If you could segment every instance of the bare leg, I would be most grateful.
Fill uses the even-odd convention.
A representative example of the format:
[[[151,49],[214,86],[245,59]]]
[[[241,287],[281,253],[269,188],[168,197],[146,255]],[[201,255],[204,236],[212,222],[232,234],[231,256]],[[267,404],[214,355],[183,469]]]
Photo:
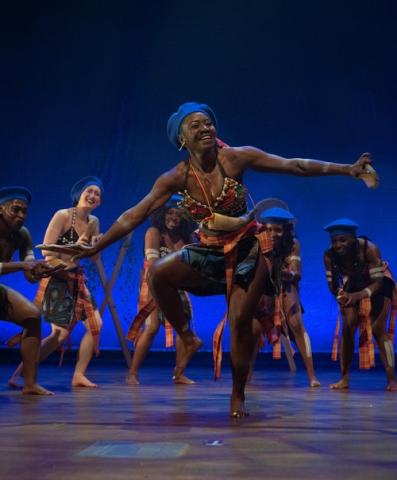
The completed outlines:
[[[41,333],[41,322],[39,310],[23,296],[14,290],[7,288],[8,299],[11,305],[11,310],[9,320],[23,327],[24,330],[21,341],[21,354],[24,365],[24,386],[22,392],[28,395],[51,395],[54,394],[36,383],[37,368],[39,353]]]
[[[78,354],[78,358],[72,380],[72,387],[80,387],[97,388],[97,385],[91,382],[85,375],[88,365],[92,358],[94,351],[94,340],[89,329],[87,320],[84,323],[86,330],[86,332],[81,342]],[[102,320],[98,310],[95,310],[95,315],[97,324],[100,330],[102,326]]]
[[[160,325],[159,316],[157,308],[148,318],[143,332],[138,339],[135,347],[131,365],[126,378],[126,383],[130,385],[139,385],[138,375],[138,371],[142,363],[146,357],[149,351],[153,341],[158,332]]]
[[[286,319],[288,327],[291,329],[295,338],[296,344],[304,362],[309,380],[310,387],[319,387],[320,383],[316,377],[313,365],[312,354],[309,336],[305,330],[302,319],[302,315],[298,293],[295,286],[291,284],[290,290],[283,293],[282,297],[283,305],[283,309],[286,314]]]
[[[338,382],[330,385],[331,389],[349,389],[349,374],[354,352],[354,337],[358,322],[357,307],[354,306],[341,309],[343,320],[342,336],[340,346],[340,362],[342,377]]]
[[[253,351],[248,375],[247,379],[247,383],[251,383],[253,375],[253,372],[257,357],[258,354],[260,349],[260,336],[263,330],[262,324],[255,318],[253,320],[253,332],[255,344]]]
[[[176,365],[180,365],[181,361],[186,355],[185,347],[183,342],[179,336],[178,334],[176,337]],[[173,382],[176,384],[185,384],[185,385],[193,384],[196,382],[185,376],[183,371],[181,372],[177,375],[177,370],[176,368],[174,369]]]
[[[169,255],[153,264],[149,271],[148,279],[152,294],[163,313],[170,322],[180,337],[184,345],[184,349],[178,357],[176,366],[173,374],[178,377],[182,374],[193,355],[198,351],[202,344],[202,342],[191,330],[184,313],[183,308],[178,289],[188,291],[191,287],[205,285],[206,279],[196,272],[187,264],[182,261],[180,251]]]
[[[248,413],[245,407],[245,388],[255,345],[255,337],[253,333],[253,319],[258,303],[263,291],[266,277],[269,273],[265,260],[262,255],[258,255],[257,264],[255,274],[253,280],[246,291],[237,285],[233,285],[229,306],[229,314],[231,338],[231,354],[233,385],[230,406],[230,415],[235,418],[246,416]]]
[[[41,341],[40,351],[39,358],[39,364],[44,360],[59,347],[68,336],[68,330],[53,324],[52,323],[51,328],[52,329],[51,334]],[[19,378],[23,375],[24,366],[23,362],[21,362],[11,377],[8,382],[11,387],[17,388],[19,384],[18,382]]]
[[[373,320],[372,329],[378,345],[380,357],[385,369],[387,380],[387,384],[386,389],[389,391],[397,391],[397,384],[394,367],[394,351],[392,342],[388,338],[386,331],[386,323],[391,302],[390,299],[382,296],[379,296],[374,299],[373,307],[371,313],[371,320]]]

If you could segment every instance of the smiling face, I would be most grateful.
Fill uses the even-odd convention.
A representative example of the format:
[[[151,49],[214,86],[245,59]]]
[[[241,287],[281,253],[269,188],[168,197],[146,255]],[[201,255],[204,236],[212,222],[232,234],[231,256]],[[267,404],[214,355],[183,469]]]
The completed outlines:
[[[84,189],[80,196],[77,206],[78,207],[88,208],[88,209],[92,210],[98,207],[101,203],[101,192],[100,188],[96,185],[90,185]]]
[[[340,256],[344,256],[350,253],[355,244],[356,240],[355,236],[351,234],[338,234],[340,235],[335,235],[331,237],[331,246],[335,253]]]
[[[165,215],[164,220],[165,227],[169,230],[173,230],[177,229],[180,225],[181,223],[182,213],[181,209],[177,208],[171,208],[166,211]]]
[[[187,149],[192,150],[205,150],[214,147],[216,144],[216,130],[212,121],[208,116],[201,112],[194,112],[185,118],[181,126],[179,139],[182,145],[184,143]]]
[[[18,231],[23,225],[26,219],[28,211],[28,204],[24,201],[19,199],[15,199],[7,202],[0,206],[0,214],[6,224],[10,229],[14,231]]]
[[[284,234],[284,227],[282,223],[265,223],[265,230],[269,233],[273,246],[278,245],[281,241]]]

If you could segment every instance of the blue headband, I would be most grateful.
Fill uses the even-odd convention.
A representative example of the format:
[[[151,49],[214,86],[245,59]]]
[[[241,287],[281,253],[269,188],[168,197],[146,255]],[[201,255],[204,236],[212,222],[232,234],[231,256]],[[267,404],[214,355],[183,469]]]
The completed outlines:
[[[328,224],[323,229],[328,232],[331,236],[342,235],[351,235],[356,236],[356,232],[359,226],[357,223],[347,218],[342,218],[334,221]]]
[[[70,193],[71,197],[73,203],[78,203],[78,202],[83,191],[89,186],[94,185],[99,187],[101,191],[101,196],[104,192],[102,181],[98,177],[94,176],[88,176],[84,177],[75,183],[72,188]]]
[[[283,208],[279,207],[274,207],[263,211],[259,218],[260,223],[292,223],[297,219],[289,211]]]
[[[18,186],[11,186],[5,187],[0,189],[0,205],[12,200],[21,200],[25,202],[29,205],[31,201],[31,194],[29,190],[24,187]]]
[[[175,208],[179,207],[179,203],[181,202],[183,198],[182,195],[178,194],[173,194],[167,202],[166,201],[165,207],[168,208]]]
[[[215,114],[211,108],[208,105],[195,102],[188,102],[179,106],[178,110],[171,115],[168,120],[167,125],[167,134],[170,142],[178,148],[180,148],[179,134],[181,125],[183,121],[186,117],[192,113],[199,112],[203,113],[210,118],[216,129],[217,127],[217,122]]]

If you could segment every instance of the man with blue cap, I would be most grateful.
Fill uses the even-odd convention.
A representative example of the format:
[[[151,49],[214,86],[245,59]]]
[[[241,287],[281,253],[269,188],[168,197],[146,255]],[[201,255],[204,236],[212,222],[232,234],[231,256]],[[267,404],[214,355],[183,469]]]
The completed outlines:
[[[51,270],[44,261],[36,261],[34,257],[31,236],[29,231],[24,225],[32,195],[26,188],[18,186],[0,188],[0,275],[22,271],[27,279],[32,282],[37,280]],[[37,369],[37,360],[39,353],[41,334],[41,318],[39,310],[23,296],[9,287],[0,284],[0,320],[10,321],[22,327],[23,331],[19,337],[21,346],[21,354],[25,367],[23,373],[24,381],[22,393],[32,395],[51,395],[52,393],[36,383]],[[11,261],[15,250],[19,252],[20,261]]]
[[[280,310],[274,318],[281,325],[274,325],[281,330],[286,330],[292,337],[296,344],[304,362],[309,379],[309,387],[319,387],[320,383],[317,378],[314,371],[310,338],[305,329],[302,318],[302,309],[299,294],[299,283],[301,279],[301,266],[300,243],[295,235],[294,226],[296,220],[285,204],[277,199],[268,199],[275,205],[263,211],[259,218],[265,229],[269,234],[273,244],[273,270],[272,279],[274,294],[270,303],[277,303]],[[281,358],[277,352],[280,347],[278,338],[274,346],[274,358]],[[259,321],[255,321],[254,326],[257,332],[261,330]],[[271,299],[266,295],[264,299],[267,305]]]
[[[368,369],[374,366],[374,348],[372,336],[376,338],[381,360],[384,366],[387,378],[387,391],[397,391],[397,384],[394,369],[394,354],[393,343],[386,333],[386,324],[391,304],[395,284],[385,262],[382,262],[379,248],[365,237],[357,237],[358,224],[349,218],[341,218],[330,223],[323,228],[329,233],[331,238],[331,247],[324,253],[324,261],[328,285],[330,290],[338,302],[342,318],[342,334],[340,342],[340,362],[342,377],[339,381],[331,385],[332,389],[349,389],[349,375],[354,352],[354,340],[355,332],[359,327],[359,364],[361,369]],[[338,319],[333,349],[333,360],[337,359],[339,324]]]
[[[154,263],[149,274],[151,291],[159,306],[185,344],[186,355],[180,361],[179,370],[183,371],[191,357],[201,345],[201,341],[190,329],[178,295],[180,289],[203,295],[226,293],[231,331],[231,351],[233,378],[233,388],[230,403],[230,412],[233,417],[241,417],[247,415],[245,407],[245,387],[255,341],[252,331],[252,320],[261,294],[264,281],[269,275],[270,261],[267,255],[271,249],[268,236],[261,230],[253,216],[254,211],[247,214],[246,191],[242,181],[244,171],[250,169],[265,173],[273,172],[301,176],[344,175],[360,179],[372,162],[369,154],[362,155],[357,162],[351,165],[338,164],[298,158],[288,159],[273,155],[253,147],[228,147],[217,139],[217,119],[212,109],[206,104],[195,102],[183,103],[170,117],[167,126],[167,132],[171,143],[179,149],[185,149],[189,156],[156,180],[150,192],[137,204],[122,214],[95,246],[80,246],[81,255],[92,255],[131,232],[175,193],[180,192],[183,197],[181,205],[200,226],[200,244],[186,247]]]

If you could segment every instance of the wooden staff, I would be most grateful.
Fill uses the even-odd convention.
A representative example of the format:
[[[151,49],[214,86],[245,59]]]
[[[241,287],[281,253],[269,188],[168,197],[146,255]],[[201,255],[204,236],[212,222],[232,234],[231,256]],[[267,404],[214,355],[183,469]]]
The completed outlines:
[[[95,263],[100,276],[101,282],[105,291],[105,295],[100,308],[100,313],[102,317],[107,304],[108,305],[124,356],[128,367],[131,365],[131,356],[127,344],[118,313],[116,309],[112,295],[112,290],[118,276],[126,254],[131,244],[132,234],[131,232],[125,239],[120,249],[117,261],[113,270],[110,281],[107,280],[103,264],[100,256]]]

